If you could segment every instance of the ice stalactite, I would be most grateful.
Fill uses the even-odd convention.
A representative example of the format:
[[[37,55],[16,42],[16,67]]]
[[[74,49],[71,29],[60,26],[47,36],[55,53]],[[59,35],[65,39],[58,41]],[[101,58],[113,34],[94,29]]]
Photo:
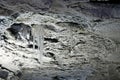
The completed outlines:
[[[73,39],[72,30],[72,26],[69,26],[69,39],[68,37],[69,41],[70,48],[70,52],[72,55],[73,43]]]
[[[37,54],[39,54],[39,60],[41,64],[43,63],[42,59],[43,55],[44,45],[43,46],[44,42],[44,36],[43,38],[44,34],[44,31],[43,26],[38,24],[34,24],[32,27],[32,31],[33,39],[33,49],[35,49],[35,45],[39,46],[38,47]]]
[[[32,27],[32,31],[33,41],[33,49],[35,50],[36,41],[36,37],[35,28]]]

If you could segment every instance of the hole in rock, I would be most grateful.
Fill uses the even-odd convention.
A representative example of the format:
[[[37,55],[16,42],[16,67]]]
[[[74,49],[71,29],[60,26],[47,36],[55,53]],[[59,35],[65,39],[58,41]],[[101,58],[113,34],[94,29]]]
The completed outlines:
[[[55,54],[51,52],[46,52],[48,53],[44,54],[46,57],[50,57],[54,59],[55,59]]]
[[[55,43],[59,42],[58,39],[52,38],[44,38],[45,41],[49,41],[50,42]]]
[[[116,68],[119,73],[120,71],[120,66],[119,66]]]
[[[28,47],[29,48],[33,48],[33,44],[29,44]],[[35,49],[38,49],[38,47],[39,46],[35,45]]]

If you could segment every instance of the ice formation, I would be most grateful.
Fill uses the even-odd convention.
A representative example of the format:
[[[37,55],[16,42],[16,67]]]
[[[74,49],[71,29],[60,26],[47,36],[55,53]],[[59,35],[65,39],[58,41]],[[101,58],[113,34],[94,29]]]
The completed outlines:
[[[39,54],[39,58],[38,61],[39,59],[41,64],[42,63],[43,49],[44,49],[43,45],[44,41],[44,36],[43,38],[44,32],[43,26],[38,24],[34,24],[33,26],[32,24],[32,28],[33,42],[33,49],[35,49],[35,45],[39,46],[38,47],[37,54]]]
[[[70,51],[71,55],[73,53],[71,52],[73,47],[73,39],[72,30],[72,26],[69,26],[69,39]]]

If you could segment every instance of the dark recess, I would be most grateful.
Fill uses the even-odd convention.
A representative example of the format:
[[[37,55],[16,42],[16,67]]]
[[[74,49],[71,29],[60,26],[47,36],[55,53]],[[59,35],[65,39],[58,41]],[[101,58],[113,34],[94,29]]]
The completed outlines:
[[[52,38],[54,39],[50,38],[44,38],[45,41],[49,41],[50,42],[55,43],[59,42],[58,39]]]
[[[90,0],[90,2],[97,3],[105,3],[116,4],[120,4],[120,0]]]
[[[31,27],[25,24],[22,23],[15,23],[11,25],[11,27],[7,29],[15,37],[15,39],[22,39],[21,35],[24,36],[24,38],[28,40],[27,38],[27,34],[29,34],[31,36]],[[21,34],[21,35],[20,35]]]
[[[33,44],[29,44],[28,47],[29,48],[33,48]],[[38,49],[38,47],[39,46],[35,45],[35,49]]]

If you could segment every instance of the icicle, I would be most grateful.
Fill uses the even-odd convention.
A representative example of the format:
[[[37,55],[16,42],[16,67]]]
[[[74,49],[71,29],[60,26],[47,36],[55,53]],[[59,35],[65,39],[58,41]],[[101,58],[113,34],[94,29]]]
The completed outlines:
[[[32,28],[33,40],[33,49],[35,49],[35,39],[37,43],[38,48],[37,53],[38,55],[39,53],[39,60],[41,64],[43,63],[42,59],[43,55],[43,51],[44,47],[43,48],[44,40],[43,35],[44,33],[43,26],[36,24],[32,27],[33,29]]]
[[[32,32],[33,40],[33,48],[35,51],[35,37],[36,39],[35,35],[35,31],[34,33],[35,29],[33,28],[32,28]]]
[[[73,43],[73,37],[72,32],[72,28],[73,27],[69,26],[69,42],[70,48],[70,52],[72,55],[71,51],[72,53]]]
[[[33,49],[35,49],[35,35],[33,35]]]
[[[44,41],[43,32],[44,34],[43,26],[41,26],[40,29],[40,35],[39,40],[40,38],[40,45],[39,43],[40,47],[40,51],[39,49],[40,53],[40,54],[41,64],[42,62],[43,50],[44,49],[43,44],[44,46]]]
[[[40,42],[39,33],[37,36],[37,45],[38,47],[37,54],[41,54],[40,49],[40,45],[41,47]],[[39,56],[40,63],[42,61],[41,58],[41,56]],[[38,29],[38,31],[39,31],[39,30]]]

